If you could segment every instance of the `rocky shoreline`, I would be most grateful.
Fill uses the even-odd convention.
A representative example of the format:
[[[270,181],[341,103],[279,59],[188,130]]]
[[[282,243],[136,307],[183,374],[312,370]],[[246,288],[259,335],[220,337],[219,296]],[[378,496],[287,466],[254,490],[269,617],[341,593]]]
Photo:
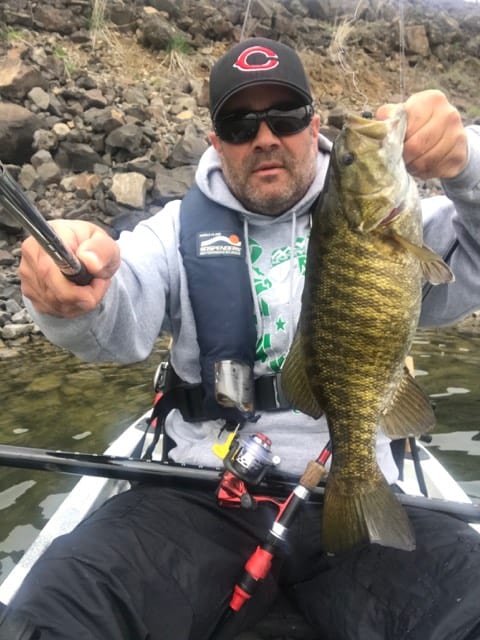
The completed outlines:
[[[278,38],[298,48],[312,79],[312,89],[328,135],[334,136],[345,109],[374,108],[387,100],[399,100],[400,49],[398,3],[373,1],[283,0],[255,0],[248,21],[235,0],[152,0],[148,2],[111,0],[103,16],[92,15],[92,3],[86,0],[57,0],[47,3],[24,0],[4,0],[0,9],[0,160],[47,219],[62,217],[87,219],[101,225],[114,237],[160,209],[169,199],[181,197],[192,183],[196,163],[206,147],[210,125],[208,111],[208,76],[212,63],[229,44],[245,34]],[[480,54],[480,8],[474,3],[408,0],[405,4],[405,58],[409,91],[437,87],[447,92],[468,123],[480,117],[475,100]],[[38,331],[23,306],[17,271],[23,230],[0,208],[0,358],[8,356],[10,350],[36,338]],[[437,183],[420,185],[426,193],[438,190]]]

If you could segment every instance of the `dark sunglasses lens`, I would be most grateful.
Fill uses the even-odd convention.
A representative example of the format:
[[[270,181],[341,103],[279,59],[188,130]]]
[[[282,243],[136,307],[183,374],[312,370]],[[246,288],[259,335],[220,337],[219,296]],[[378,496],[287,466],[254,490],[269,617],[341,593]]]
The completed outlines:
[[[298,108],[283,112],[275,110],[271,110],[267,117],[267,122],[275,135],[280,136],[285,136],[292,135],[301,131],[307,127],[311,119],[311,111],[305,107],[300,107]]]
[[[238,144],[253,140],[258,133],[260,122],[265,120],[273,133],[278,136],[285,136],[292,135],[301,131],[306,128],[311,120],[314,111],[310,105],[306,105],[294,109],[284,110],[274,108],[270,109],[265,112],[253,112],[240,115],[232,114],[222,119],[218,120],[215,124],[215,130],[218,136],[224,141]]]
[[[215,125],[216,134],[223,140],[235,144],[246,142],[254,139],[258,132],[259,126],[259,120],[253,113],[242,116],[233,115],[218,121]]]

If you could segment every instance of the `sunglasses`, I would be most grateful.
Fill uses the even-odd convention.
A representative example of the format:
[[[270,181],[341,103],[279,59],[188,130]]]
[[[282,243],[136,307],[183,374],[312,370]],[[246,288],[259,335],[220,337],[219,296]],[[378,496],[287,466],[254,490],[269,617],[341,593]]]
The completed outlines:
[[[234,144],[240,144],[253,140],[257,135],[261,122],[265,121],[272,132],[279,137],[297,134],[306,128],[312,120],[313,114],[313,106],[308,104],[294,108],[285,108],[273,107],[263,111],[232,113],[216,120],[214,124],[215,132],[221,140]]]

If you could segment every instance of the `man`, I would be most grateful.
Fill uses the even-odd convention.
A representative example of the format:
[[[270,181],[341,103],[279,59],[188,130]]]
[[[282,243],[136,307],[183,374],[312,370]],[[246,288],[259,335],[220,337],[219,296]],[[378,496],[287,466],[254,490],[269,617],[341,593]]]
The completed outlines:
[[[330,143],[319,134],[320,118],[313,112],[310,88],[298,55],[286,45],[257,37],[233,46],[214,66],[210,78],[211,146],[200,160],[195,185],[182,202],[173,202],[116,243],[95,225],[78,221],[55,222],[56,229],[94,277],[90,286],[79,287],[66,280],[33,239],[25,240],[20,273],[28,307],[47,338],[88,360],[136,361],[147,356],[162,329],[172,334],[171,363],[176,377],[202,390],[202,401],[188,414],[186,405],[174,408],[165,419],[170,460],[218,466],[214,445],[224,443],[231,423],[241,422],[243,435],[261,431],[271,439],[283,470],[300,475],[314,448],[318,453],[328,438],[326,423],[290,410],[278,393],[278,375],[290,346],[299,312],[311,212],[322,187],[329,161]],[[57,541],[32,570],[12,605],[41,629],[41,639],[206,639],[212,636],[230,638],[265,615],[280,588],[295,600],[320,638],[442,640],[480,638],[477,579],[480,562],[480,537],[466,525],[450,517],[409,509],[417,540],[417,550],[409,553],[370,544],[335,558],[322,553],[320,536],[321,508],[307,504],[289,532],[288,551],[252,598],[223,630],[217,628],[244,563],[273,522],[273,508],[261,504],[255,512],[218,507],[215,496],[199,490],[171,490],[139,486],[109,502],[71,534]],[[480,243],[480,128],[464,129],[459,114],[441,92],[429,91],[412,96],[405,104],[408,118],[404,157],[413,176],[442,178],[447,196],[424,201],[426,243],[443,256],[449,253],[456,284],[436,287],[427,294],[422,316],[424,324],[449,324],[480,306],[480,293],[473,270]],[[255,409],[238,397],[222,405],[215,386],[214,366],[232,360],[251,362],[256,380]],[[387,439],[379,434],[377,458],[387,480],[393,484],[399,475]],[[386,119],[393,106],[385,104],[376,115]]]

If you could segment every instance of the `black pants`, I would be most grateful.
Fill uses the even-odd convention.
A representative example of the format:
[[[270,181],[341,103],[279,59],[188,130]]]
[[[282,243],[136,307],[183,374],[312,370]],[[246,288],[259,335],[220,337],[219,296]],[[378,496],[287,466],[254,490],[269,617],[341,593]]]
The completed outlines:
[[[14,609],[27,616],[42,630],[41,640],[208,640],[230,598],[234,584],[242,572],[244,563],[270,527],[276,510],[267,504],[254,511],[220,508],[212,494],[140,486],[109,501],[73,532],[57,540],[33,568],[13,602]],[[318,639],[382,640],[477,640],[473,630],[480,621],[480,536],[467,525],[450,517],[418,509],[408,509],[417,535],[417,551],[408,553],[371,544],[335,558],[321,552],[321,506],[311,503],[302,510],[291,529],[283,558],[278,558],[268,578],[225,629],[225,640],[262,619],[276,598],[279,588],[297,601],[310,625],[318,631]]]

